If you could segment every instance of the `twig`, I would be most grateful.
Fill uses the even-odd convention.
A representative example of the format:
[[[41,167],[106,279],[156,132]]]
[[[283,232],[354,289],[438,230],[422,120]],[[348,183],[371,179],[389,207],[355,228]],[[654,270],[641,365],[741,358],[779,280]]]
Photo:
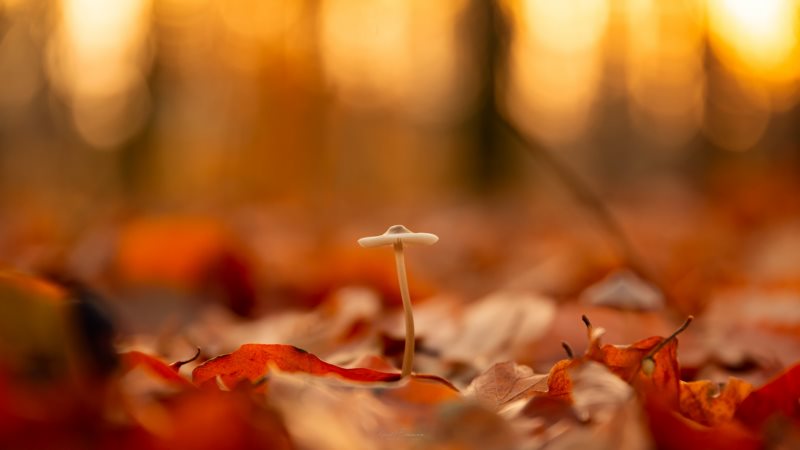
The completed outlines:
[[[634,249],[622,227],[601,198],[591,190],[585,182],[570,168],[545,149],[536,145],[516,127],[501,115],[497,115],[498,119],[507,133],[522,146],[530,156],[538,160],[549,168],[577,200],[591,213],[613,241],[627,263],[632,269],[651,281],[655,282],[654,278],[643,262],[638,252]]]

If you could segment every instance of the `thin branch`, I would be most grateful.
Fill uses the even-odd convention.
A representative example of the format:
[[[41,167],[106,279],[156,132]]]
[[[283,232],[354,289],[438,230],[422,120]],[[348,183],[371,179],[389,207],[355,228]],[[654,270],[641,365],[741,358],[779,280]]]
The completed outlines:
[[[612,240],[629,266],[638,273],[651,281],[655,281],[639,254],[634,248],[621,225],[602,199],[590,189],[586,183],[570,168],[545,149],[536,145],[516,127],[499,114],[498,119],[510,136],[522,146],[530,156],[536,159],[548,167],[571,193],[577,201],[585,207],[590,212]]]

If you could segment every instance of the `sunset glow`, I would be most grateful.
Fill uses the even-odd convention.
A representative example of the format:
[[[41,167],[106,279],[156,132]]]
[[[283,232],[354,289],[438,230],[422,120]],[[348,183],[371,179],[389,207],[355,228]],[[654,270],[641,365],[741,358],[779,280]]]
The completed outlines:
[[[711,0],[708,4],[709,31],[712,45],[726,63],[735,70],[779,81],[797,77],[799,51],[798,46],[798,3],[793,0]]]

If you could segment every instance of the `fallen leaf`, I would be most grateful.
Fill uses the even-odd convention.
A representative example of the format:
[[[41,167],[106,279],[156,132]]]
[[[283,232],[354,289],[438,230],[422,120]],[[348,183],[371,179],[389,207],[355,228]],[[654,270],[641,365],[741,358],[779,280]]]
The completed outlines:
[[[634,397],[634,391],[631,386],[611,372],[607,367],[592,361],[587,361],[567,369],[573,384],[572,391],[573,407],[578,415],[582,420],[602,423],[610,421],[616,410]]]
[[[419,442],[416,418],[392,404],[383,401],[373,393],[372,387],[337,378],[311,376],[302,372],[277,372],[271,375],[269,401],[280,413],[284,420],[292,441],[300,448],[329,450],[348,449],[358,450],[410,448],[412,444]],[[429,413],[423,418],[430,418]]]
[[[686,417],[704,425],[711,426],[718,425],[732,420],[737,408],[753,389],[752,385],[740,379],[730,378],[722,389],[717,383],[709,381],[680,382],[680,412]]]
[[[550,363],[563,357],[561,342],[568,342],[573,348],[576,354],[583,353],[588,345],[585,327],[577,320],[583,315],[589,317],[595,324],[602,324],[605,331],[603,338],[609,342],[625,343],[638,341],[654,335],[667,336],[674,330],[674,323],[666,319],[661,311],[637,311],[623,310],[606,306],[598,306],[581,304],[574,302],[566,302],[558,305],[554,319],[541,338],[537,340],[533,349],[533,357],[525,358],[536,368],[538,364]]]
[[[566,430],[550,442],[545,442],[547,449],[562,450],[580,448],[589,448],[601,450],[635,450],[652,448],[653,444],[645,423],[643,412],[632,387],[611,372],[601,364],[591,361],[585,361],[569,370],[574,384],[572,394],[573,400],[572,407],[576,414],[578,421],[566,425]]]
[[[400,379],[400,373],[390,373],[360,368],[350,369],[343,368],[324,362],[312,354],[293,346],[276,344],[245,344],[232,353],[220,356],[207,361],[195,368],[192,373],[193,381],[199,386],[203,387],[214,386],[218,376],[227,388],[234,388],[241,380],[257,381],[269,372],[271,365],[285,372],[301,372],[313,375],[324,375],[333,374],[349,380],[370,382],[393,381]]]
[[[572,381],[568,371],[582,362],[578,359],[566,359],[558,362],[552,367],[548,375],[547,382],[547,397],[563,399],[571,402]]]
[[[758,437],[741,425],[734,421],[722,423],[713,427],[705,426],[683,416],[661,398],[651,397],[645,400],[645,405],[650,430],[659,449],[672,450],[754,450],[763,448],[763,444]]]
[[[663,309],[664,303],[664,296],[656,287],[642,279],[630,270],[624,269],[612,272],[603,279],[587,288],[580,296],[583,303],[598,306],[606,306],[628,310],[650,311]]]
[[[657,395],[663,398],[677,409],[679,401],[679,369],[677,359],[677,339],[672,339],[652,356],[654,363],[652,373],[648,374],[642,368],[643,359],[665,339],[665,338],[654,336],[627,346],[604,345],[599,356],[596,360],[607,366],[611,371],[643,393]]]
[[[740,404],[735,417],[751,427],[760,429],[771,417],[781,415],[796,420],[800,420],[800,364],[796,364],[763,386],[751,392]]]
[[[118,279],[126,285],[160,286],[193,292],[207,292],[218,293],[228,308],[239,315],[246,316],[251,314],[256,305],[256,295],[250,265],[241,244],[222,224],[214,220],[197,217],[178,217],[167,216],[144,218],[126,224],[120,232],[115,263]]]
[[[453,342],[431,344],[438,345],[443,357],[455,361],[470,362],[481,368],[502,360],[515,359],[537,340],[543,336],[553,319],[556,311],[555,304],[551,299],[526,293],[510,292],[500,292],[491,295],[467,307],[461,320],[462,331],[453,336]]]
[[[465,391],[465,396],[475,398],[492,410],[497,411],[510,402],[535,395],[537,393],[545,393],[548,388],[548,374],[535,374],[530,367],[517,364],[511,361],[496,364],[473,380]]]
[[[577,426],[581,424],[581,420],[576,414],[570,399],[545,395],[532,397],[524,406],[515,419],[519,423],[523,424],[526,431],[528,444],[526,447],[540,448]]]
[[[547,382],[548,387],[547,396],[571,402],[571,397],[573,386],[569,371],[577,367],[592,358],[602,360],[605,354],[601,349],[600,344],[600,340],[606,331],[602,328],[594,327],[585,315],[581,317],[584,323],[588,342],[586,350],[583,357],[577,357],[572,355],[572,349],[566,345],[570,358],[562,360],[553,365],[549,372]]]
[[[709,368],[719,368],[723,376],[714,381],[723,381],[732,376],[745,379],[755,385],[763,384],[778,374],[782,368],[788,367],[800,360],[800,310],[797,306],[800,301],[798,290],[781,288],[770,289],[749,285],[726,288],[714,294],[707,309],[698,320],[698,333],[682,354],[682,359],[695,368],[705,379],[711,374]]]
[[[295,447],[290,440],[281,418],[271,409],[252,401],[245,393],[233,392],[226,393],[210,391],[195,390],[180,393],[160,403],[152,405],[149,410],[141,413],[137,419],[145,421],[149,433],[138,448],[165,450],[181,448],[203,450],[234,449],[264,449],[289,450]],[[116,448],[115,444],[105,448]]]

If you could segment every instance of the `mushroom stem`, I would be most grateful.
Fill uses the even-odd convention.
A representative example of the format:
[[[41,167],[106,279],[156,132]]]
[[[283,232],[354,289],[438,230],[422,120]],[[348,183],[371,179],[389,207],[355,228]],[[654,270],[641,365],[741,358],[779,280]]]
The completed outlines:
[[[404,377],[410,375],[413,365],[415,349],[415,335],[413,314],[407,278],[402,241],[398,240],[393,245],[395,257],[398,280],[403,305],[405,324],[405,342],[401,376]]]
[[[365,237],[358,240],[359,245],[366,248],[392,245],[394,249],[399,288],[400,289],[404,312],[406,334],[401,376],[406,378],[411,372],[413,367],[415,340],[414,323],[404,258],[404,243],[431,245],[438,241],[438,236],[430,233],[416,233],[412,232],[402,225],[392,225],[383,235]]]

